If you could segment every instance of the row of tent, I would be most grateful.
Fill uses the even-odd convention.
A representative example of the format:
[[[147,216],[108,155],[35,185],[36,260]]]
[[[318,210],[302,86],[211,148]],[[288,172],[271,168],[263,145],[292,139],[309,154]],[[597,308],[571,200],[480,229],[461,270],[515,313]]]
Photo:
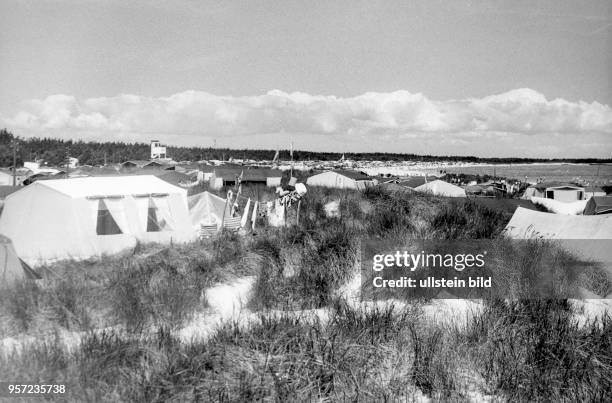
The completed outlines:
[[[357,171],[343,170],[330,170],[309,177],[306,182],[307,185],[343,189],[361,190],[378,184],[378,180]],[[466,193],[464,189],[456,185],[437,179],[429,180],[419,177],[414,179],[403,181],[396,183],[386,183],[385,186],[389,186],[396,190],[414,191],[437,196],[452,197],[466,197]]]
[[[453,184],[441,180],[435,179],[430,181],[420,181],[422,184],[415,180],[396,183],[392,182],[381,184],[390,191],[409,192],[414,192],[443,197],[456,197],[463,198],[467,197],[465,190],[462,188]],[[411,182],[415,182],[413,186]]]
[[[28,265],[34,266],[62,259],[84,259],[114,254],[142,243],[153,242],[165,244],[190,242],[198,238],[202,226],[219,225],[230,215],[227,200],[206,192],[188,198],[186,189],[174,186],[154,176],[97,177],[39,181],[8,196],[5,201],[4,210],[0,216],[0,229],[2,248],[2,273],[5,278],[14,277],[16,272],[26,276],[34,276]],[[612,237],[612,215],[568,216],[534,211],[518,207],[508,225],[505,232],[512,238],[541,237],[551,239],[607,240],[606,247],[598,247],[598,254],[610,253],[609,241]],[[431,189],[438,191],[448,189],[443,181],[427,182]],[[607,207],[596,204],[594,209]],[[21,271],[13,269],[19,266]]]

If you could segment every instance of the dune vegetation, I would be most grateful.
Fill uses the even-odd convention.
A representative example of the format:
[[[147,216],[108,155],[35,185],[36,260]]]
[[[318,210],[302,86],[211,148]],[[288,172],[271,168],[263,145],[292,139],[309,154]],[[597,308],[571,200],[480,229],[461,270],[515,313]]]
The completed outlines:
[[[301,203],[299,224],[276,228],[260,225],[253,234],[241,235],[224,232],[213,238],[186,245],[141,245],[123,255],[83,262],[65,261],[39,268],[46,278],[38,284],[24,283],[0,293],[1,339],[0,378],[68,384],[68,401],[410,401],[430,398],[437,401],[493,400],[510,401],[612,401],[612,317],[608,314],[579,324],[575,319],[575,307],[566,299],[537,300],[518,295],[513,301],[483,300],[465,321],[434,322],[427,313],[432,301],[417,299],[376,304],[352,300],[343,291],[359,272],[361,239],[498,239],[500,264],[517,271],[526,268],[539,269],[546,254],[554,254],[557,267],[573,267],[577,262],[569,255],[553,251],[555,246],[544,242],[526,243],[523,250],[514,250],[501,235],[508,218],[507,213],[471,200],[460,201],[406,193],[392,193],[378,187],[359,192],[311,188]],[[182,331],[200,317],[205,325],[215,314],[208,289],[249,277],[254,280],[241,314],[230,315],[202,337],[184,338]],[[604,296],[612,290],[609,280],[594,268],[579,279],[580,284]],[[338,201],[338,213],[329,218],[324,206],[331,201]],[[253,194],[272,196],[264,189],[250,189]],[[295,208],[289,218],[290,224],[296,221]]]

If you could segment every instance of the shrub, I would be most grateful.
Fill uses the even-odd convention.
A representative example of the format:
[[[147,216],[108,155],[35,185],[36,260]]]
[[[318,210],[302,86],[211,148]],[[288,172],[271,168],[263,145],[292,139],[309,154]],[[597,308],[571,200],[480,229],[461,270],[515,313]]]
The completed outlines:
[[[447,398],[451,396],[456,389],[454,377],[455,369],[449,359],[442,345],[444,333],[442,329],[429,327],[422,328],[418,329],[413,323],[409,325],[411,337],[414,359],[413,367],[411,377],[417,387],[428,395],[437,394]]]
[[[366,216],[368,226],[367,231],[370,236],[385,237],[391,235],[395,235],[409,232],[412,228],[411,217],[411,206],[412,196],[406,194],[396,193],[390,193],[378,187],[374,187],[366,193],[365,197],[373,201],[373,206]]]
[[[303,298],[310,300],[315,307],[325,306],[330,303],[333,292],[351,277],[354,272],[358,249],[358,241],[356,235],[339,221],[336,225],[329,225],[326,229],[312,235],[310,242],[302,251],[303,266],[296,277],[297,285],[301,291]]]
[[[199,304],[202,284],[190,271],[179,271],[175,262],[162,255],[156,255],[142,262],[128,263],[123,269],[115,271],[109,286],[109,290],[112,296],[113,311],[118,319],[129,327],[137,329],[142,328],[148,320],[158,323],[180,324]]]
[[[493,210],[472,200],[460,201],[451,200],[441,204],[440,209],[431,221],[431,226],[434,231],[437,238],[446,239],[478,239],[493,238],[500,234],[506,223],[502,212],[497,210]]]
[[[15,321],[19,328],[19,332],[28,330],[35,316],[38,312],[40,307],[40,289],[34,282],[28,281],[25,281],[16,283],[12,286],[2,290],[0,297],[2,307]]]
[[[487,306],[482,314],[475,317],[466,335],[468,342],[478,344],[474,349],[476,361],[481,362],[480,371],[494,389],[503,391],[510,400],[533,401],[609,401],[612,396],[612,383],[609,375],[612,368],[612,319],[609,315],[581,328],[572,317],[572,309],[566,300],[524,300],[511,302],[495,301]]]
[[[407,329],[410,324],[420,320],[420,311],[418,306],[401,309],[392,304],[381,307],[376,306],[372,309],[354,308],[350,306],[342,299],[334,300],[333,311],[330,321],[331,325],[335,327],[342,336],[348,338],[362,342],[368,342],[372,344],[382,343],[398,339],[403,332]]]

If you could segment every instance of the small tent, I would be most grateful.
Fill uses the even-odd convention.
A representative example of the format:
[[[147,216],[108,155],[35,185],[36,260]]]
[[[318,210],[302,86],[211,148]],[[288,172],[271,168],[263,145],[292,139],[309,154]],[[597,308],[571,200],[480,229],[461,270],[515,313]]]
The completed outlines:
[[[612,196],[593,196],[587,202],[583,212],[584,215],[612,214]]]
[[[434,180],[434,181],[426,183],[422,185],[415,188],[415,191],[423,193],[431,194],[436,196],[453,197],[466,197],[465,190],[457,186],[441,180]]]
[[[189,214],[191,224],[194,230],[199,230],[202,225],[207,226],[215,226],[220,227],[224,214],[224,209],[226,218],[230,217],[230,206],[225,202],[227,200],[206,191],[201,193],[188,197]]]
[[[13,284],[13,283],[27,279],[40,279],[40,276],[35,272],[24,262],[19,259],[17,255],[10,239],[0,234],[0,289]]]
[[[38,181],[6,197],[3,213],[0,217],[0,233],[10,237],[19,256],[25,261],[33,265],[64,259],[84,259],[117,253],[135,246],[139,242],[152,242],[166,244],[187,242],[197,238],[189,220],[187,201],[187,190],[172,185],[154,176],[136,176],[90,177],[56,180]]]

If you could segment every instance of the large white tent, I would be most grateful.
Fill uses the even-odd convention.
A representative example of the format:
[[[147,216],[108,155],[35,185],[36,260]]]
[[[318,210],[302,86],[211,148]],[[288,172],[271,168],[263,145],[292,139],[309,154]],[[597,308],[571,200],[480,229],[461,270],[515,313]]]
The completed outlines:
[[[418,192],[430,194],[437,196],[452,197],[467,197],[464,189],[455,185],[449,183],[441,180],[434,180],[417,187],[413,189]]]
[[[25,261],[34,265],[61,259],[82,259],[116,253],[135,246],[137,242],[178,243],[192,241],[196,236],[189,219],[187,200],[187,190],[172,185],[154,176],[131,176],[92,177],[56,180],[38,181],[7,197],[0,221],[0,233],[11,238],[18,254]]]
[[[505,234],[509,237],[515,239],[549,239],[556,240],[562,245],[580,257],[604,263],[608,269],[612,269],[612,215],[595,215],[591,216],[577,215],[565,215],[535,211],[526,208],[518,207],[513,216],[505,228]]]
[[[333,171],[328,171],[313,175],[307,178],[306,184],[310,186],[317,186],[341,189],[346,189],[363,190],[378,183],[373,179],[359,172],[346,170],[335,170]]]
[[[512,238],[521,239],[532,238],[555,239],[595,239],[612,240],[612,216],[605,215],[583,216],[563,215],[536,211],[520,207],[518,207],[505,229],[505,233]]]

